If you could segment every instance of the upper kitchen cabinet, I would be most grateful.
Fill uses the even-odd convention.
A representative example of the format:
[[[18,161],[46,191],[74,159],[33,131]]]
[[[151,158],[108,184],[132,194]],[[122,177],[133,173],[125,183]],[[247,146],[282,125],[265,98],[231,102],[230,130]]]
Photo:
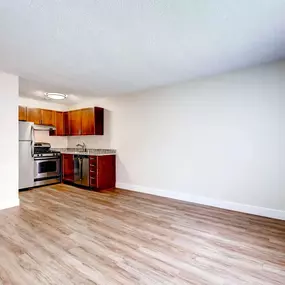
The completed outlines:
[[[41,124],[44,125],[55,125],[55,111],[43,109],[41,111]]]
[[[21,121],[27,121],[27,107],[19,106],[18,109],[18,120]]]
[[[56,130],[52,130],[50,131],[50,135],[55,136],[64,136],[65,134],[64,114],[64,112],[55,111],[54,114],[54,125],[56,128]]]
[[[78,136],[81,135],[82,131],[82,114],[81,110],[72,110],[74,111],[69,111],[68,113],[70,129],[70,135],[74,136]]]
[[[104,108],[94,107],[93,108],[89,108],[81,109],[82,123],[82,127],[81,134],[84,135],[103,135],[104,133]]]
[[[41,124],[42,114],[41,109],[39,108],[27,108],[27,121],[32,122],[34,122],[36,124]]]
[[[63,112],[51,110],[36,108],[27,108],[19,105],[19,120],[34,122],[35,124],[50,125],[55,126],[57,130],[51,130],[49,135],[56,136],[69,136],[92,135],[104,135],[104,109],[99,107],[93,107],[69,111]]]
[[[70,125],[69,116],[69,112],[63,112],[63,117],[64,131],[64,135],[69,136],[70,134]]]

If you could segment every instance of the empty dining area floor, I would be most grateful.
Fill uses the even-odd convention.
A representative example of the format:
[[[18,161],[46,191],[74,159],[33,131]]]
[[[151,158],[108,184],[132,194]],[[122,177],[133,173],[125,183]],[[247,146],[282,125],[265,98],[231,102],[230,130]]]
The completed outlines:
[[[20,207],[0,211],[0,284],[109,284],[269,284],[285,284],[285,221],[271,219],[144,194],[118,189],[108,192],[96,192],[79,189],[71,186],[61,184],[20,192]]]

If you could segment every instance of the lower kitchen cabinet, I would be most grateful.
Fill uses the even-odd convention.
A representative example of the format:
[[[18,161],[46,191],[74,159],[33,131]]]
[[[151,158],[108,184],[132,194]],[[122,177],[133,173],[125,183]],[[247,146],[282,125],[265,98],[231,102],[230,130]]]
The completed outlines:
[[[115,187],[116,177],[116,156],[114,155],[105,155],[103,156],[90,156],[89,159],[89,167],[90,187],[93,189],[103,190],[104,189],[110,189]]]
[[[73,182],[74,180],[74,158],[73,154],[62,154],[62,180],[64,181]]]
[[[87,187],[93,190],[99,190],[110,189],[115,187],[116,177],[116,155],[104,155],[102,156],[89,156],[89,165],[87,163],[87,167],[89,166],[89,186],[84,185],[85,189]],[[75,181],[75,173],[74,154],[62,154],[62,181],[68,183],[72,183],[78,187],[78,181]]]

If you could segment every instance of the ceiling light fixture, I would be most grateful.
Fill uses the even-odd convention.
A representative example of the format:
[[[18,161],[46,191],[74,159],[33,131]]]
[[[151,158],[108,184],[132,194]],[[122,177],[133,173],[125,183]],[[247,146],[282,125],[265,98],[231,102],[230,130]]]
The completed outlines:
[[[52,93],[46,92],[48,93],[45,93],[46,98],[56,100],[62,100],[67,98],[67,95],[66,94],[58,93]]]

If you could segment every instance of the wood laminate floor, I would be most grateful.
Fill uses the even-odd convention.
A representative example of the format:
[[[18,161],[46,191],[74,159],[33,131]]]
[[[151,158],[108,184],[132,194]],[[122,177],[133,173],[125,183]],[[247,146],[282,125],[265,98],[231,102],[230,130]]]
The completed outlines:
[[[105,285],[120,284],[280,284],[285,284],[285,222],[172,200],[133,192],[118,190],[102,193],[91,192],[64,185],[57,185],[20,193],[21,207],[0,211],[0,284],[65,284],[101,284]]]

